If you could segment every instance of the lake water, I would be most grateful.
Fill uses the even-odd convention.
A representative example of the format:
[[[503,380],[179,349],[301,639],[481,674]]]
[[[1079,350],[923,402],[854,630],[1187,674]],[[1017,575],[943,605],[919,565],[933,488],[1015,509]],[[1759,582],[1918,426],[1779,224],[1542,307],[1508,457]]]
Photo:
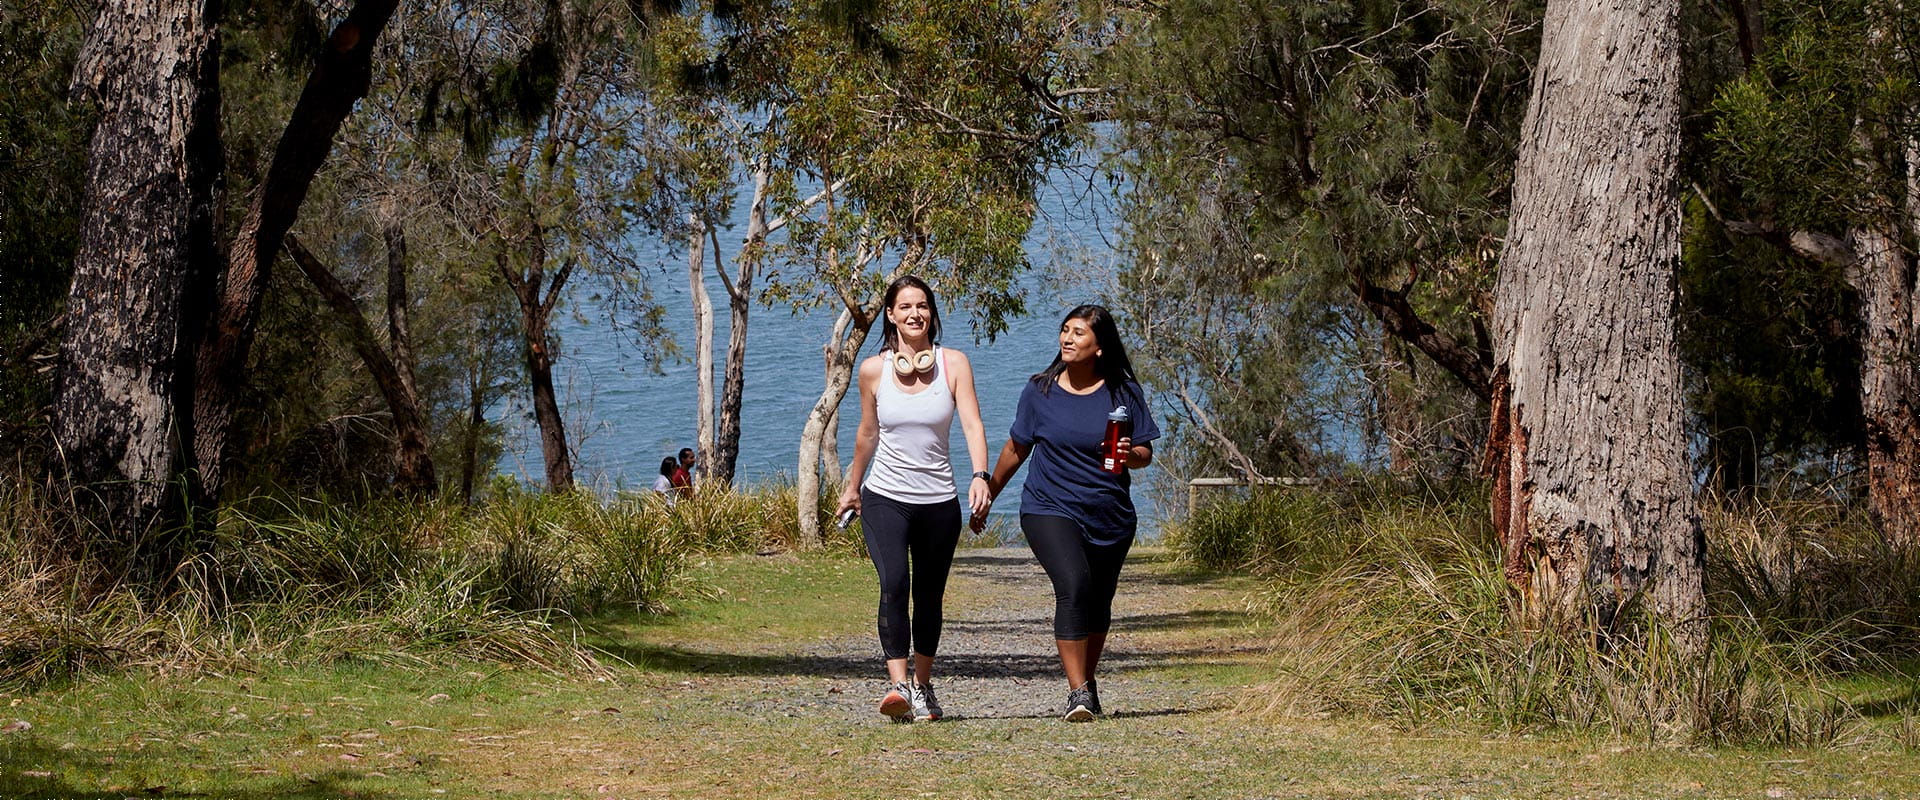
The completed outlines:
[[[649,487],[663,457],[695,444],[694,367],[690,360],[664,362],[658,375],[635,347],[606,323],[606,313],[592,298],[595,286],[575,285],[571,308],[557,315],[563,355],[554,367],[571,445],[576,449],[576,480],[602,493]],[[942,301],[943,344],[965,351],[973,361],[991,468],[1004,441],[1023,381],[1052,360],[1060,316],[1076,304],[1099,301],[1108,294],[1119,256],[1111,244],[1114,215],[1110,204],[1084,179],[1061,173],[1040,191],[1039,217],[1025,245],[1033,269],[1023,280],[1029,314],[1009,321],[1009,329],[992,342],[974,341],[974,320],[970,310]],[[822,347],[831,331],[837,307],[797,315],[787,308],[755,306],[750,317],[742,414],[742,438],[735,479],[745,485],[790,480],[797,470],[799,436],[806,417],[822,390]],[[658,265],[648,278],[656,301],[665,305],[665,324],[690,357],[694,334],[684,252],[654,238],[633,241],[639,263]],[[536,483],[543,479],[537,432],[524,397],[509,398],[494,413],[509,431],[509,446],[498,469]],[[718,397],[729,325],[724,289],[712,272],[709,252],[708,290],[715,304],[715,393]],[[851,458],[859,411],[857,386],[843,399],[838,440],[842,465]],[[995,504],[994,514],[1004,530],[1013,529],[1024,467]],[[1152,538],[1158,515],[1141,479],[1133,492],[1142,518],[1141,537]],[[743,197],[732,229],[720,232],[721,251],[731,264],[745,227]],[[956,419],[950,449],[958,477],[972,472],[961,428]],[[870,354],[877,348],[877,326],[862,351]]]

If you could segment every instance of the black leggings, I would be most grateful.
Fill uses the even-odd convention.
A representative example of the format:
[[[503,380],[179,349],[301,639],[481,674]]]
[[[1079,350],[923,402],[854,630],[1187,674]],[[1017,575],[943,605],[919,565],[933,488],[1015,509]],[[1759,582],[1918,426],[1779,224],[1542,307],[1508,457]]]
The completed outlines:
[[[913,651],[932,658],[936,652],[943,622],[942,607],[944,591],[960,532],[960,513],[958,499],[927,505],[904,503],[862,489],[861,496],[864,540],[879,577],[878,635],[887,660],[908,658],[910,644]],[[908,600],[910,593],[914,612],[909,623]]]
[[[1090,635],[1108,633],[1111,623],[1111,609],[1122,565],[1133,541],[1131,536],[1115,544],[1103,545],[1087,542],[1079,522],[1068,518],[1048,515],[1022,514],[1021,525],[1029,546],[1052,581],[1056,600],[1054,623],[1055,639],[1070,641],[1084,640]]]

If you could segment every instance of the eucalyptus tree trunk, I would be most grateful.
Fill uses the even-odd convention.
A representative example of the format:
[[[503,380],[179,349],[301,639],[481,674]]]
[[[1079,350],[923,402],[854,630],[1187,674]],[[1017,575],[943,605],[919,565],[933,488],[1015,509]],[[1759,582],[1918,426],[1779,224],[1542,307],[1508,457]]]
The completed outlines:
[[[1907,167],[1903,211],[1886,201],[1869,210],[1875,219],[1848,232],[1853,257],[1845,272],[1848,281],[1858,293],[1861,340],[1860,402],[1864,424],[1868,509],[1884,534],[1900,547],[1920,548],[1920,311],[1916,257],[1900,244],[1901,225],[1909,237],[1920,237],[1920,162],[1920,143],[1910,138],[1904,144]],[[1884,175],[1880,167],[1869,167],[1869,176]]]
[[[183,441],[193,428],[194,347],[218,256],[215,234],[215,193],[222,166],[219,118],[217,3],[204,0],[125,0],[97,4],[72,81],[72,93],[95,104],[99,115],[88,152],[86,195],[55,382],[52,422],[57,461],[78,500],[118,545],[144,544],[138,561],[153,574],[166,575],[180,555],[178,537],[167,535],[185,521],[188,510],[174,481],[194,479],[193,451]]]
[[[814,549],[825,544],[818,513],[821,496],[821,475],[822,443],[830,433],[829,424],[837,415],[837,408],[845,396],[855,372],[860,349],[879,314],[867,312],[864,306],[860,309],[843,309],[835,324],[834,333],[824,348],[826,361],[824,390],[807,417],[800,444],[796,493],[796,505],[802,546]]]
[[[730,276],[720,262],[718,243],[714,242],[716,270],[729,297],[730,328],[719,414],[719,431],[713,470],[716,478],[731,483],[736,472],[741,432],[741,409],[744,390],[746,342],[753,298],[752,290],[758,267],[766,253],[768,237],[789,223],[790,215],[770,220],[767,205],[772,174],[770,165],[764,158],[755,165],[753,197],[749,208],[748,227],[739,256],[737,272]],[[803,212],[822,202],[846,183],[843,178],[797,204],[793,213]]]
[[[713,388],[713,305],[704,283],[705,251],[709,227],[698,215],[688,214],[688,279],[695,325],[696,441],[697,459],[703,479],[713,476],[717,461],[714,422],[715,401]]]
[[[355,105],[370,89],[372,56],[376,42],[398,5],[398,0],[356,0],[318,52],[314,66],[277,143],[267,171],[259,183],[230,243],[204,338],[199,342],[193,444],[208,500],[216,500],[225,480],[224,461],[232,431],[233,416],[271,267],[315,177],[331,151],[334,139]]]
[[[818,513],[820,499],[822,446],[856,371],[860,349],[881,312],[882,293],[877,291],[862,302],[842,293],[843,308],[825,348],[825,387],[807,417],[800,442],[796,480],[796,508],[802,547],[816,548],[825,544]],[[924,252],[924,245],[915,243],[885,280],[889,283],[911,270]],[[857,275],[865,264],[885,248],[877,243],[866,248],[852,271]]]
[[[351,343],[388,406],[393,427],[394,445],[394,490],[404,494],[432,494],[438,486],[431,455],[430,441],[415,378],[415,365],[408,322],[408,288],[404,236],[397,226],[389,226],[384,233],[388,250],[387,293],[389,340],[383,347],[354,296],[319,258],[309,251],[296,236],[289,234],[285,240],[286,250],[311,283],[346,326]]]
[[[754,176],[754,191],[749,209],[748,228],[740,254],[737,274],[730,276],[720,262],[717,241],[715,247],[716,270],[728,295],[730,319],[728,346],[725,362],[714,473],[718,479],[731,483],[736,471],[742,428],[742,403],[744,391],[746,346],[752,299],[752,288],[759,260],[763,258],[770,229],[767,211],[767,199],[771,168],[763,161],[756,165]]]
[[[1489,463],[1495,474],[1494,516],[1506,550],[1506,576],[1522,591],[1524,612],[1541,624],[1594,625],[1602,635],[1612,630],[1621,607],[1647,591],[1684,655],[1704,653],[1703,538],[1692,495],[1682,422],[1682,384],[1673,323],[1680,212],[1677,191],[1680,93],[1679,0],[1634,0],[1624,3],[1554,0],[1549,5],[1516,167],[1512,213],[1496,290],[1496,361]]]

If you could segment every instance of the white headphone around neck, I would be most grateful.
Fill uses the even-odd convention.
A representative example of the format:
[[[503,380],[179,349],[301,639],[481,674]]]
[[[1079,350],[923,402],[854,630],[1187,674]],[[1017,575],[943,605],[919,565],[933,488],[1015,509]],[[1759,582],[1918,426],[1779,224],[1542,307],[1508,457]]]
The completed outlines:
[[[907,377],[919,373],[926,373],[933,369],[935,362],[935,355],[933,350],[929,349],[920,351],[912,355],[896,352],[892,359],[892,365],[897,374],[903,377]]]

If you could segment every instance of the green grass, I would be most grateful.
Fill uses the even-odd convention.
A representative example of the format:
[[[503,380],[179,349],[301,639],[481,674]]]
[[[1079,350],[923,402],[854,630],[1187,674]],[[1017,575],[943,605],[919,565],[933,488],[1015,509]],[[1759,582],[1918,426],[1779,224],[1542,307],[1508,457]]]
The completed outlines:
[[[1235,712],[1231,703],[1073,726],[1047,719],[982,719],[909,726],[822,716],[814,705],[834,691],[866,692],[871,682],[763,668],[816,638],[868,634],[872,578],[863,559],[845,555],[712,556],[691,564],[688,580],[712,590],[687,596],[662,615],[618,614],[593,620],[589,641],[632,648],[708,654],[691,660],[606,660],[609,672],[601,679],[471,661],[410,666],[387,663],[267,666],[231,674],[97,676],[60,688],[0,695],[0,719],[28,719],[32,730],[0,734],[0,796],[42,798],[203,797],[211,798],[634,797],[1355,797],[1898,797],[1920,793],[1909,752],[1883,746],[1657,748],[1584,733],[1460,734],[1439,727],[1405,730],[1350,718],[1278,718]],[[1245,613],[1246,577],[1207,574],[1145,548],[1127,571],[1192,623],[1131,632],[1134,647],[1199,653],[1128,680],[1157,680],[1229,687],[1262,662],[1272,622]],[[953,604],[974,608],[1003,600],[991,585],[955,583]]]

